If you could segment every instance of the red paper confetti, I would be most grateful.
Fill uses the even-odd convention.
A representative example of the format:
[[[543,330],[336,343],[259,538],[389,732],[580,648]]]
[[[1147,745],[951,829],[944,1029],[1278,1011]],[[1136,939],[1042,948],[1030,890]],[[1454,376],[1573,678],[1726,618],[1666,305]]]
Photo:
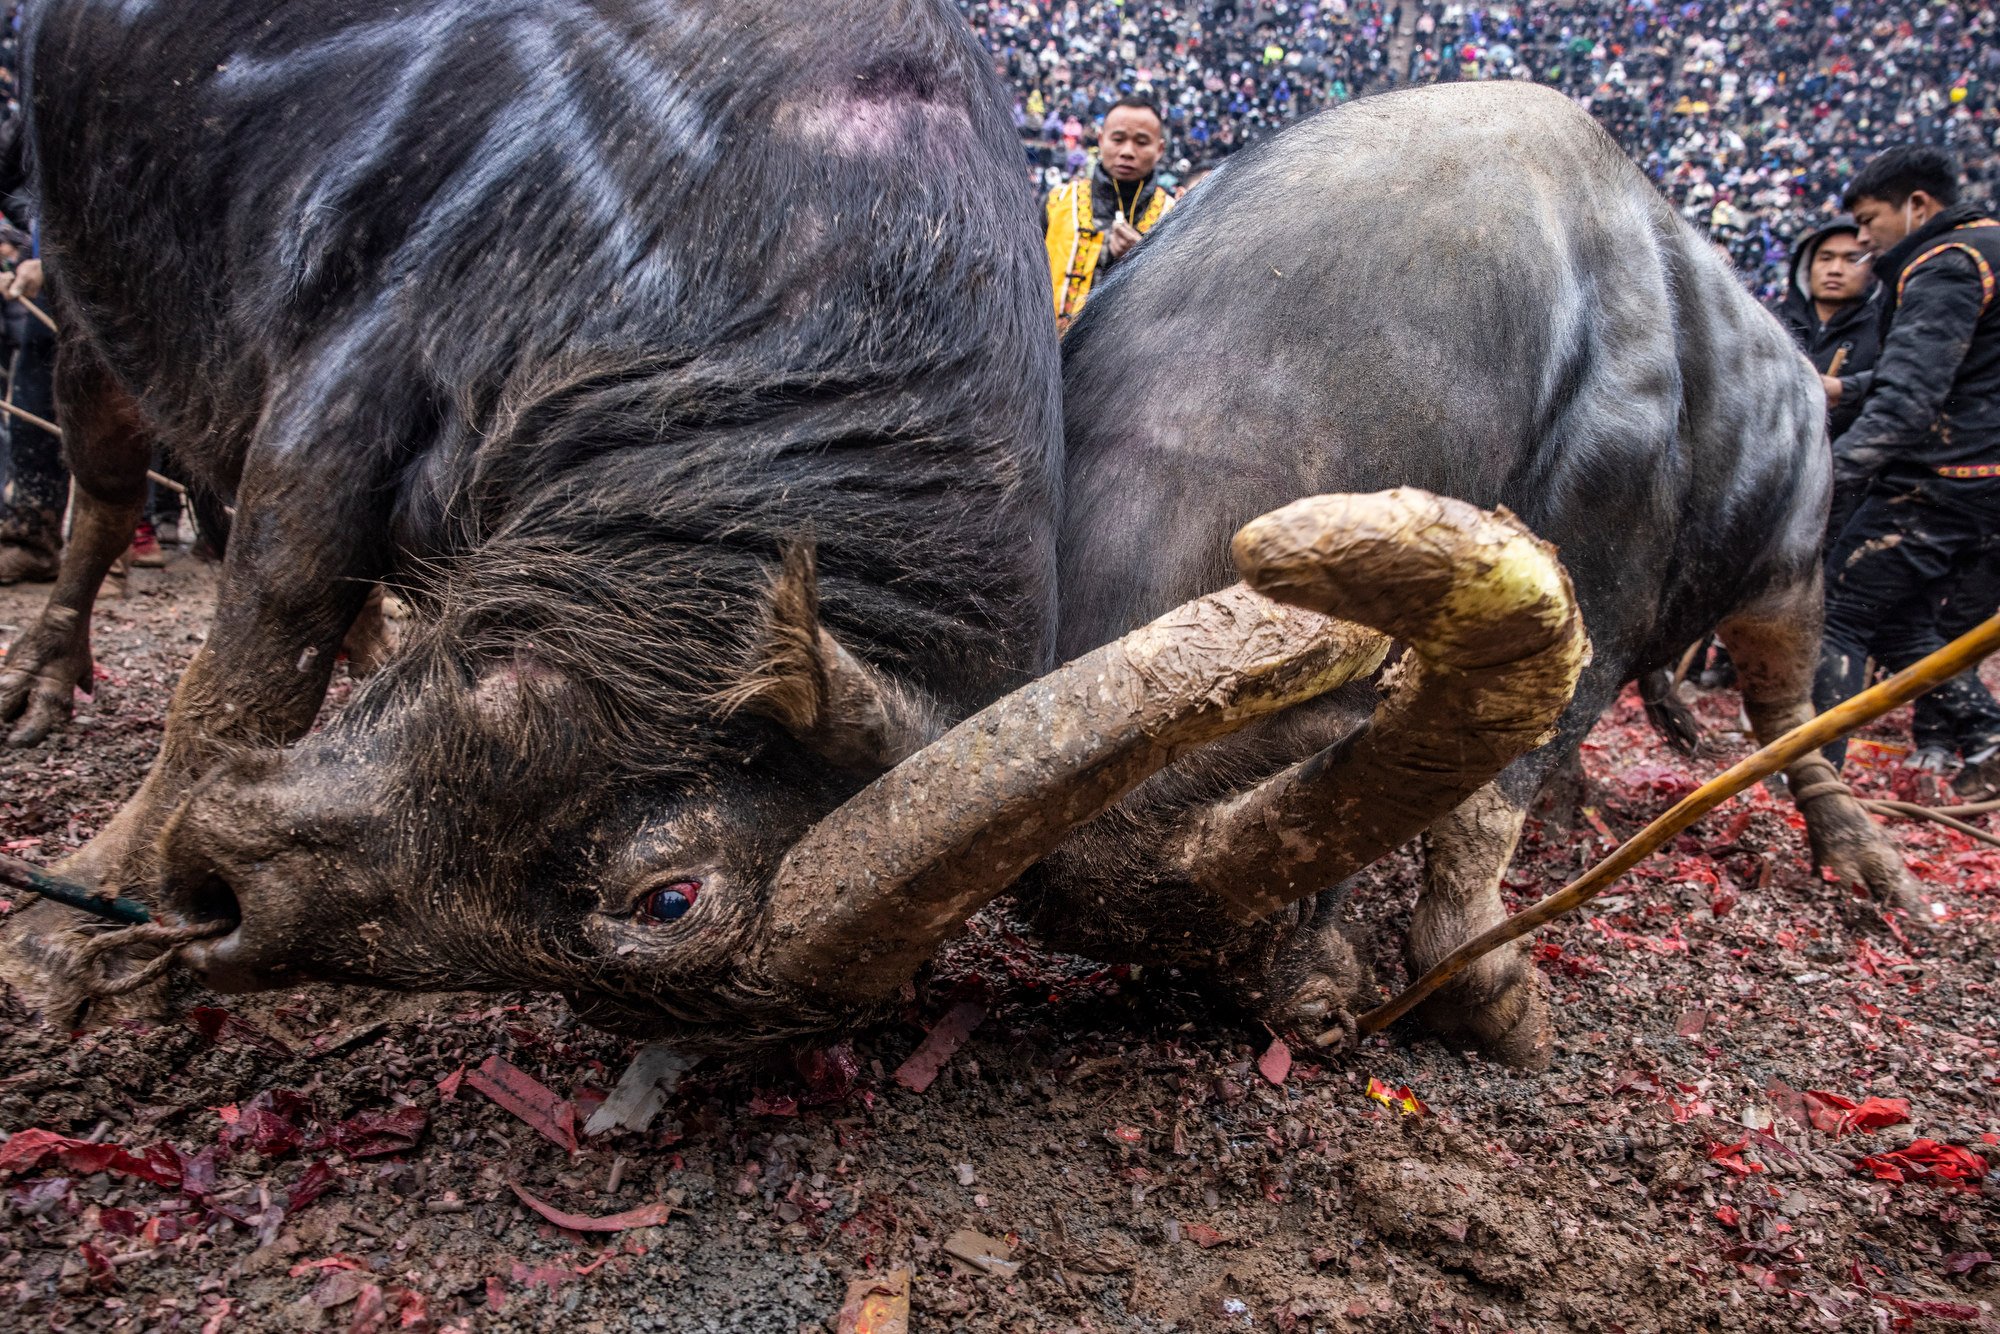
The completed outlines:
[[[947,1061],[986,1017],[985,1007],[973,1002],[959,1002],[953,1006],[931,1030],[916,1050],[895,1072],[894,1080],[913,1093],[922,1093],[928,1088]]]
[[[592,1217],[564,1211],[541,1200],[516,1182],[509,1181],[509,1186],[523,1203],[557,1226],[577,1232],[613,1232],[642,1227],[664,1225],[668,1220],[672,1207],[665,1203],[644,1205],[615,1214]]]
[[[1408,1086],[1391,1087],[1379,1079],[1371,1077],[1367,1083],[1366,1090],[1367,1096],[1385,1106],[1395,1108],[1403,1115],[1420,1115],[1429,1109],[1419,1100]]]
[[[1282,1086],[1291,1069],[1292,1057],[1289,1047],[1282,1039],[1275,1038],[1259,1059],[1257,1068],[1264,1079],[1274,1086]]]
[[[577,1151],[573,1106],[537,1080],[497,1055],[491,1056],[476,1069],[465,1074],[467,1083],[556,1144],[573,1153]]]
[[[105,1171],[131,1176],[166,1186],[182,1186],[185,1166],[181,1153],[172,1144],[158,1143],[136,1154],[115,1144],[94,1144],[33,1127],[16,1133],[0,1149],[0,1177],[32,1170],[53,1154],[62,1166],[83,1176]]]
[[[293,1048],[281,1040],[257,1028],[225,1009],[214,1007],[192,1007],[186,1014],[186,1022],[210,1042],[220,1045],[232,1040],[242,1042],[275,1055],[290,1057],[294,1054]]]
[[[1839,1135],[1854,1131],[1869,1131],[1908,1122],[1910,1118],[1910,1103],[1904,1099],[1887,1099],[1872,1096],[1859,1103],[1836,1094],[1818,1090],[1807,1090],[1803,1094],[1809,1120],[1814,1127],[1826,1133]]]
[[[1741,1155],[1750,1145],[1750,1138],[1746,1136],[1741,1140],[1727,1144],[1712,1143],[1708,1146],[1707,1157],[1719,1166],[1737,1176],[1747,1176],[1765,1171],[1761,1163],[1743,1161]]]
[[[366,1111],[339,1122],[313,1143],[313,1148],[336,1150],[354,1158],[366,1158],[407,1151],[414,1148],[428,1121],[427,1113],[412,1105],[401,1105],[386,1111]]]
[[[1984,1157],[1964,1147],[1945,1144],[1926,1138],[1918,1138],[1904,1149],[1866,1157],[1856,1163],[1857,1170],[1869,1172],[1879,1180],[1901,1183],[1907,1180],[1944,1185],[1956,1185],[1968,1190],[1977,1190],[1988,1169]]]
[[[336,1175],[326,1161],[316,1161],[309,1166],[287,1194],[287,1212],[294,1212],[305,1207],[320,1198],[333,1188],[337,1180]]]
[[[851,1042],[843,1041],[831,1047],[804,1050],[794,1059],[795,1068],[810,1090],[806,1103],[815,1106],[835,1104],[845,1100],[852,1092],[860,1076],[860,1063]]]
[[[795,1117],[800,1113],[797,1097],[774,1095],[757,1091],[750,1100],[747,1109],[750,1115],[768,1117]]]
[[[260,1092],[239,1109],[233,1105],[216,1110],[225,1124],[219,1142],[230,1148],[246,1147],[266,1157],[278,1157],[301,1148],[306,1134],[298,1122],[311,1114],[310,1102],[302,1095],[288,1090],[274,1089]]]

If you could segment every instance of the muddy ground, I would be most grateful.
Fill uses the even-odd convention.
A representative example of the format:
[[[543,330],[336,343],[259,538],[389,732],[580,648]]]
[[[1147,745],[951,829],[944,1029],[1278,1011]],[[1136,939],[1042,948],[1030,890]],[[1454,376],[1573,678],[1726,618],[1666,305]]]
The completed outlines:
[[[908,1268],[915,1330],[1718,1330],[1994,1327],[2000,1235],[2000,1017],[1995,1007],[2000,851],[1931,824],[1896,831],[1948,914],[1933,938],[1912,942],[1851,910],[1809,870],[1798,820],[1762,789],[1715,814],[1584,917],[1551,928],[1536,947],[1561,1028],[1553,1069],[1520,1076],[1404,1029],[1322,1063],[1291,1033],[1289,1070],[1269,1033],[1215,1012],[1170,976],[1135,977],[1037,953],[989,912],[895,1023],[854,1035],[849,1048],[697,1066],[648,1133],[585,1138],[573,1154],[477,1089],[476,1069],[495,1055],[547,1088],[577,1126],[633,1052],[531,996],[396,997],[328,989],[225,1000],[180,983],[176,1015],[73,1037],[38,1025],[12,996],[0,1001],[0,1164],[0,1326],[28,1330],[833,1330],[849,1279]],[[155,746],[172,679],[202,635],[214,575],[187,558],[102,606],[99,691],[57,741],[0,757],[0,844],[52,862],[87,838],[137,784]],[[1532,826],[1508,888],[1517,905],[1549,891],[1743,749],[1733,695],[1700,698],[1713,752],[1689,766],[1663,751],[1628,700],[1591,739],[1589,810],[1577,833]],[[1350,919],[1391,986],[1414,883],[1407,856],[1378,869],[1352,894]],[[944,1013],[971,1001],[986,1017],[922,1094],[892,1077]],[[1860,753],[1862,785],[1912,795],[1890,724]],[[667,1221],[590,1234],[558,1228],[525,1205],[514,1185],[560,1211]],[[0,641],[29,618],[44,589],[0,589]],[[949,1255],[977,1232],[1012,1257],[985,1272]],[[29,1152],[29,1128],[122,1147]]]

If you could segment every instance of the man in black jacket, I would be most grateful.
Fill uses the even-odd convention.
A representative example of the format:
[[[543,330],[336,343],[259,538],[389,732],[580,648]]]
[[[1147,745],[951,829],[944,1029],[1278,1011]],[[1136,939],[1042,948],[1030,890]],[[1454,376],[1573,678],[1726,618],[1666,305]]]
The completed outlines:
[[[1860,499],[1829,543],[1826,624],[1815,701],[1823,711],[1863,688],[1869,647],[1883,665],[1899,670],[1943,644],[1934,612],[1943,597],[1986,558],[1987,539],[2000,529],[2000,227],[1971,204],[1960,204],[1957,164],[1943,149],[1899,146],[1876,157],[1854,178],[1843,201],[1858,223],[1860,243],[1876,254],[1874,269],[1883,289],[1883,347],[1854,421],[1833,441],[1836,485],[1860,489]],[[1961,784],[1974,783],[2000,750],[2000,703],[1969,673],[1938,688],[1935,703],[1952,717],[1961,746],[1971,746]]]
[[[1880,346],[1881,289],[1874,279],[1869,258],[1859,240],[1857,222],[1843,214],[1807,235],[1793,253],[1787,294],[1774,311],[1823,377],[1829,400],[1828,432],[1837,437],[1856,419]]]

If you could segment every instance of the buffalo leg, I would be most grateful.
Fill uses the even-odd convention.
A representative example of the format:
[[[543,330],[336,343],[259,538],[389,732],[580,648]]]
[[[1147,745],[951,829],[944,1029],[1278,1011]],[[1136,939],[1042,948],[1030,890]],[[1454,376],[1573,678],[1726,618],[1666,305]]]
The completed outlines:
[[[352,476],[352,455],[302,440],[284,449],[254,450],[239,493],[239,515],[225,559],[211,631],[186,668],[170,706],[160,753],[141,788],[97,838],[64,867],[82,879],[137,887],[152,883],[151,839],[192,782],[224,749],[282,745],[303,735],[319,711],[342,640],[381,574],[380,520],[369,515],[372,479]]]
[[[56,583],[40,617],[13,645],[0,672],[0,721],[13,724],[6,743],[14,747],[38,744],[69,714],[75,689],[89,689],[92,679],[90,624],[95,601],[110,567],[129,545],[144,502],[152,441],[131,399],[87,349],[74,343],[66,347],[56,371],[56,390],[65,426],[65,446],[75,482],[72,534],[62,553]]]
[[[1424,835],[1424,883],[1413,913],[1409,938],[1411,976],[1419,976],[1459,945],[1504,920],[1506,913],[1499,886],[1516,848],[1525,816],[1525,807],[1510,799],[1497,783],[1487,785],[1431,825]],[[1496,1058],[1516,1066],[1539,1069],[1548,1064],[1551,1040],[1549,1014],[1524,942],[1516,942],[1485,955],[1427,1003],[1418,1016],[1434,1030],[1451,1037],[1466,1037]]]
[[[15,723],[7,742],[17,746],[38,743],[69,713],[74,690],[92,681],[91,614],[104,577],[129,543],[143,503],[152,442],[131,400],[87,350],[72,343],[57,368],[57,388],[65,430],[65,445],[75,482],[72,530],[50,598],[39,620],[14,645],[0,674],[0,718]],[[44,899],[28,906],[8,921],[0,971],[29,1004],[63,1027],[81,1027],[91,1002],[76,986],[75,951],[104,927],[97,919]],[[97,1007],[93,1018],[108,1020],[155,1010],[161,983]],[[140,955],[103,961],[115,973],[144,961]]]
[[[1719,633],[1736,666],[1746,710],[1759,744],[1766,744],[1815,716],[1811,694],[1818,660],[1822,614],[1821,575],[1816,563],[1808,574],[1765,595],[1725,620]],[[1821,752],[1813,751],[1791,764],[1785,774],[1793,798],[1806,822],[1815,864],[1833,871],[1843,883],[1862,887],[1877,901],[1903,910],[1927,926],[1930,916],[1896,848],[1839,779],[1836,770]]]

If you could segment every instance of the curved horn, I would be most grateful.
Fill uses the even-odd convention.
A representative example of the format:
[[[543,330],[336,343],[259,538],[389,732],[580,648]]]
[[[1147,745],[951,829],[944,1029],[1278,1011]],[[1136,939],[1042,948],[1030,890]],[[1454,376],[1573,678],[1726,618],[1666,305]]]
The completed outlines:
[[[870,1004],[891,995],[965,919],[1065,837],[1184,751],[1375,669],[1386,652],[1387,636],[1365,626],[1284,609],[1240,586],[1193,602],[1021,689],[953,729],[822,820],[788,853],[775,882],[758,968],[767,978],[848,1004]],[[1415,761],[1416,804],[1428,805],[1454,782],[1437,774],[1463,767],[1490,772],[1541,739],[1570,696],[1587,650],[1567,579],[1552,552],[1513,520],[1411,490],[1317,498],[1261,518],[1237,535],[1238,562],[1279,600],[1334,610],[1417,644],[1409,684],[1393,689],[1370,737],[1388,726],[1414,726],[1418,740],[1361,771],[1405,781],[1404,762]],[[1431,705],[1474,710],[1439,726],[1416,727],[1412,710]],[[1252,810],[1214,821],[1218,839],[1239,839]],[[1471,735],[1454,745],[1439,734],[1469,719]]]
[[[1238,586],[1192,602],[1022,688],[964,722],[886,774],[814,826],[788,853],[776,878],[758,970],[772,980],[852,1004],[870,1004],[893,994],[969,916],[1081,824],[1093,818],[1176,755],[1377,668],[1388,642],[1373,631],[1282,606]]]
[[[1358,733],[1235,797],[1219,802],[1193,823],[1181,857],[1181,875],[1221,899],[1238,921],[1249,922],[1340,880],[1413,837],[1492,778],[1512,760],[1548,740],[1573,695],[1590,650],[1568,578],[1553,551],[1504,510],[1489,516],[1464,503],[1407,488],[1372,495],[1311,497],[1259,518],[1239,531],[1232,545],[1239,570],[1252,587],[1289,604],[1363,621],[1409,644],[1374,715]]]

